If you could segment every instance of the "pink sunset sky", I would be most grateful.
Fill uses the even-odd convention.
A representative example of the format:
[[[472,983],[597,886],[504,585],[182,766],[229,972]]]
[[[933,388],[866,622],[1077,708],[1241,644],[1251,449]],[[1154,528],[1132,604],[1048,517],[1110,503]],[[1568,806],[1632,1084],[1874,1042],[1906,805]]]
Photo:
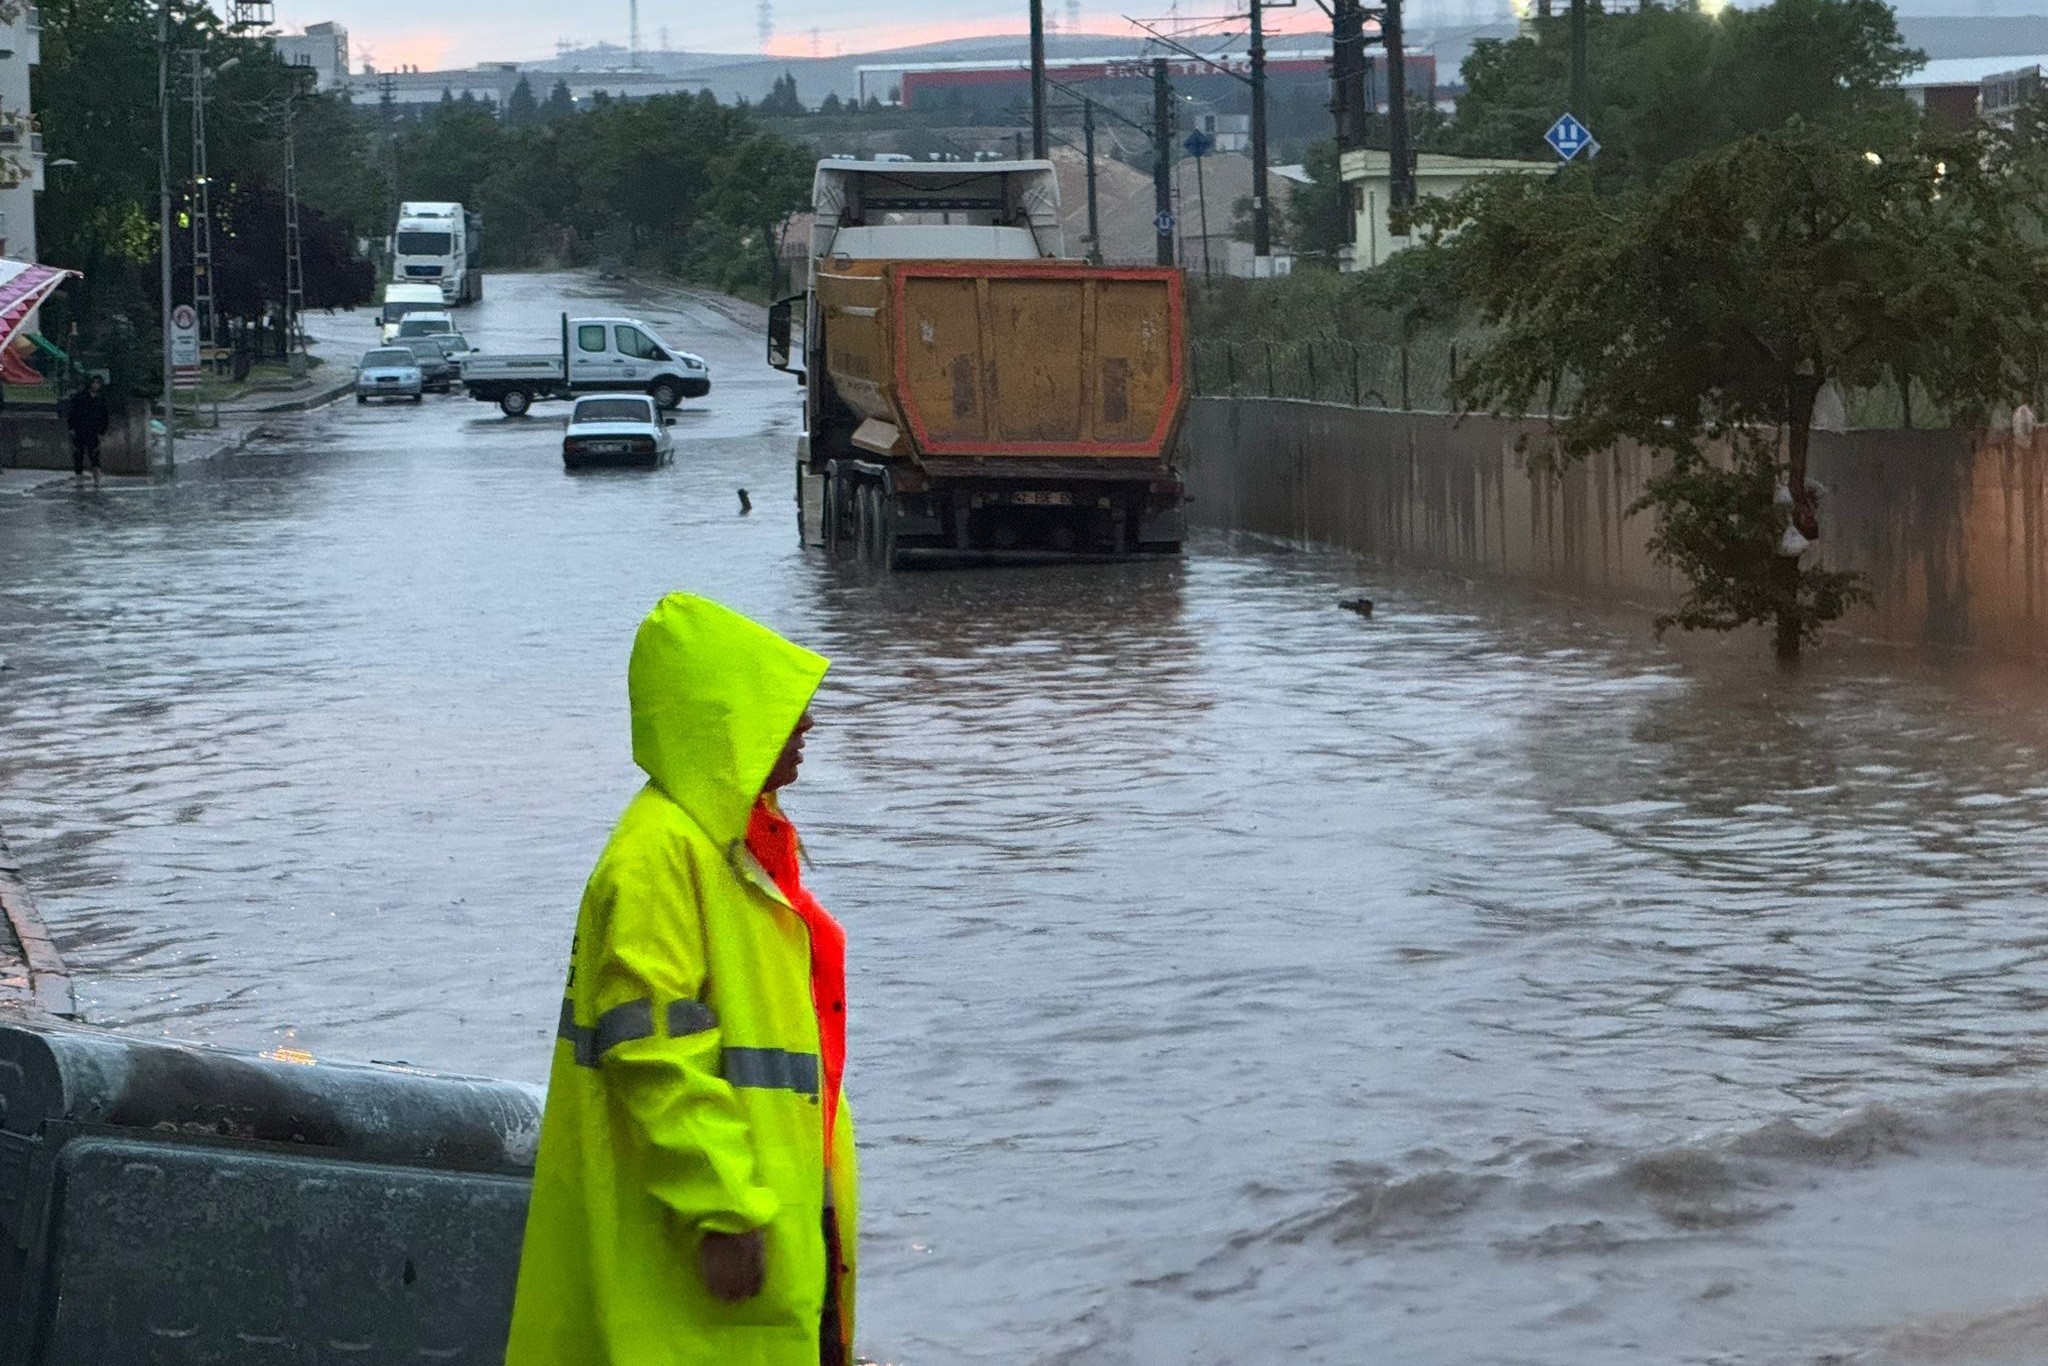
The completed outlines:
[[[602,0],[567,8],[551,0],[445,0],[429,5],[413,0],[278,0],[278,25],[289,32],[329,19],[349,29],[356,66],[370,60],[382,69],[410,63],[428,69],[469,66],[481,61],[552,57],[558,41],[626,43],[628,0]],[[768,50],[782,56],[854,54],[956,38],[1024,33],[1028,23],[1023,0],[772,0],[775,36]],[[701,52],[758,53],[758,0],[639,0],[642,45],[657,48],[665,26],[671,48]],[[1171,9],[1170,0],[1140,0],[1135,6],[1084,0],[1080,10],[1082,31],[1106,34],[1134,33],[1124,15],[1153,19]],[[1299,9],[1270,11],[1270,27],[1277,32],[1325,30],[1322,12],[1305,1]],[[1181,4],[1182,14],[1229,14],[1230,0],[1210,5]],[[1067,22],[1066,0],[1047,0],[1047,15],[1056,26]]]

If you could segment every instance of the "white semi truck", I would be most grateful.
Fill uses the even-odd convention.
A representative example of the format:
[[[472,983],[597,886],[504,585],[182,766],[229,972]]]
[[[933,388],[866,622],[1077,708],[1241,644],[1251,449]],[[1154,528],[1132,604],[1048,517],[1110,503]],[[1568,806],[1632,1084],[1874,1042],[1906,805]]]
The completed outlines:
[[[392,241],[393,283],[434,285],[440,288],[444,304],[452,306],[481,300],[483,283],[480,261],[482,217],[453,202],[408,202],[400,205]]]

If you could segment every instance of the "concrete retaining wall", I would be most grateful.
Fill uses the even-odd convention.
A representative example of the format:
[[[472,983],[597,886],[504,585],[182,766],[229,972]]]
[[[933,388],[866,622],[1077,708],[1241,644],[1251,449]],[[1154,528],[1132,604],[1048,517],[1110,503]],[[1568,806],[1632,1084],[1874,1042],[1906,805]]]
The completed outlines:
[[[1196,523],[1332,545],[1411,564],[1587,592],[1669,602],[1680,587],[1644,550],[1650,519],[1626,514],[1654,466],[1642,450],[1623,447],[1556,473],[1537,468],[1516,448],[1518,437],[1542,435],[1540,424],[1381,411],[1283,400],[1207,398],[1193,402],[1185,448]],[[2048,652],[2048,433],[2025,443],[2006,436],[1977,442],[1953,431],[1816,434],[1811,476],[1828,491],[1823,507],[1825,563],[1866,573],[1877,602],[1848,623],[1860,633],[1896,640],[1974,645],[2006,653]]]

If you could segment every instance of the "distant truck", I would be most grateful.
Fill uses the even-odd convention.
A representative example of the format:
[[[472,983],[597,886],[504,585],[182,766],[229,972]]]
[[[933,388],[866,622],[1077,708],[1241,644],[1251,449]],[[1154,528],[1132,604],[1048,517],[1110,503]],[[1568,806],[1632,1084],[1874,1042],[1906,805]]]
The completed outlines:
[[[774,304],[769,316],[769,363],[805,384],[806,427],[796,461],[799,526],[803,539],[891,566],[917,559],[1031,559],[1178,553],[1185,536],[1184,487],[1173,463],[1186,403],[1184,279],[1174,268],[1103,268],[1064,258],[1054,167],[1045,161],[932,164],[828,159],[816,167],[809,290]],[[801,304],[806,320],[800,356],[793,360],[793,309]]]
[[[481,216],[454,202],[408,202],[400,204],[392,241],[393,281],[434,286],[439,290],[444,307],[476,302],[482,298],[483,279],[480,264],[482,229]]]
[[[396,340],[402,320],[411,313],[428,311],[439,312],[445,309],[445,302],[437,286],[394,282],[385,287],[378,322],[381,340],[387,344]]]
[[[496,403],[507,416],[523,416],[534,402],[589,393],[629,391],[647,394],[665,411],[685,399],[707,396],[711,388],[710,370],[702,358],[668,345],[645,322],[629,318],[573,318],[562,314],[560,348],[553,352],[517,354],[473,353],[462,361],[462,379],[471,398]]]

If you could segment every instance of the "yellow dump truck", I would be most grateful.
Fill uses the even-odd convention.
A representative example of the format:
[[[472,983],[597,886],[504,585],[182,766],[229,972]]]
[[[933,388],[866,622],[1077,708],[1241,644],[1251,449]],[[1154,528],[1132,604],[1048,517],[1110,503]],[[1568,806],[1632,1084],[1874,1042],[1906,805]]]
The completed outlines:
[[[1184,489],[1172,462],[1186,405],[1185,308],[1182,273],[1172,268],[1103,268],[1063,257],[1054,171],[1049,162],[921,163],[827,160],[817,168],[808,291],[777,303],[770,316],[769,363],[800,376],[806,390],[806,428],[796,468],[800,529],[806,541],[888,565],[997,558],[1015,560],[1178,552],[1184,535]],[[806,321],[800,348],[791,339],[798,305]]]

